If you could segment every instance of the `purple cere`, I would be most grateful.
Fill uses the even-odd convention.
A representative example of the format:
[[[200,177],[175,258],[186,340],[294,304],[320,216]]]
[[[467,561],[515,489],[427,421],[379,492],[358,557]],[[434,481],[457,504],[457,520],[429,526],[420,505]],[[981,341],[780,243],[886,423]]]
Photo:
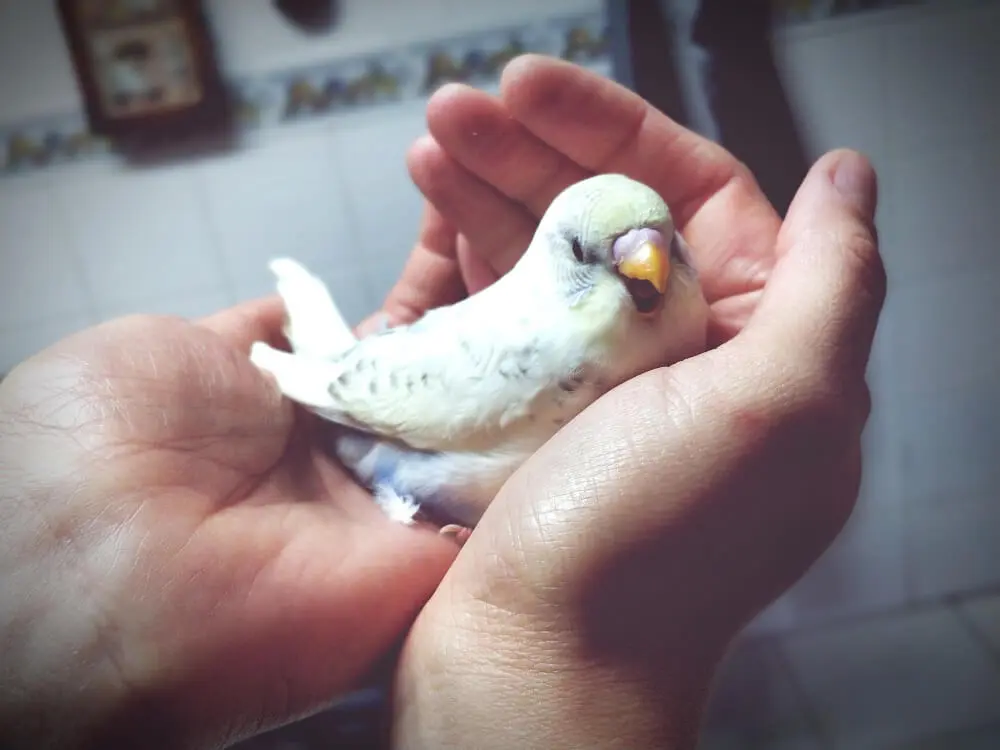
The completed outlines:
[[[661,247],[666,247],[665,239],[662,233],[655,229],[647,228],[631,230],[618,238],[613,245],[613,255],[615,263],[619,263],[641,245],[651,241]]]

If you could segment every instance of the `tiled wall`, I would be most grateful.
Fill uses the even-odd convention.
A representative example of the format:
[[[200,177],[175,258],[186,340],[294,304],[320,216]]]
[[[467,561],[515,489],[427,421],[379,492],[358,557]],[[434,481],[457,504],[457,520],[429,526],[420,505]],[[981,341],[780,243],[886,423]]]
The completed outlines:
[[[999,207],[993,177],[1000,172],[998,84],[1000,3],[954,1],[936,7],[878,12],[783,30],[775,38],[787,84],[814,154],[842,144],[863,149],[874,159],[883,183],[879,223],[892,286],[871,369],[876,408],[867,436],[866,477],[860,505],[843,536],[807,577],[754,625],[758,630],[891,607],[919,598],[1000,582],[1000,467],[995,448],[1000,421],[1000,329],[997,325],[1000,252],[992,220]],[[420,204],[402,163],[405,149],[424,129],[423,100],[417,96],[394,103],[252,131],[238,153],[138,173],[101,157],[0,178],[0,371],[71,330],[130,311],[152,311],[197,315],[272,289],[265,262],[277,253],[295,256],[322,272],[353,321],[374,309],[393,281],[412,242]],[[342,55],[562,13],[598,11],[601,3],[579,0],[543,4],[511,0],[474,14],[455,12],[468,4],[438,0],[402,20],[407,2],[345,2],[344,28],[328,39],[304,42],[272,18],[262,24],[269,0],[213,0],[227,68],[243,76],[314,63]],[[20,118],[73,110],[79,106],[59,44],[48,3],[19,0],[0,5],[0,70],[20,70],[17,60],[45,57],[37,75],[6,76],[0,82],[1,120],[16,101]],[[16,39],[9,13],[18,5],[32,19]]]
[[[910,602],[1000,584],[1000,327],[1000,241],[993,225],[1000,205],[995,185],[1000,166],[1000,2],[957,2],[849,18],[781,33],[778,48],[787,85],[814,154],[842,144],[860,148],[872,158],[880,176],[879,230],[891,286],[870,369],[875,409],[866,435],[865,480],[858,509],[834,547],[800,583],[760,618],[755,629],[784,628],[811,621],[870,612]]]

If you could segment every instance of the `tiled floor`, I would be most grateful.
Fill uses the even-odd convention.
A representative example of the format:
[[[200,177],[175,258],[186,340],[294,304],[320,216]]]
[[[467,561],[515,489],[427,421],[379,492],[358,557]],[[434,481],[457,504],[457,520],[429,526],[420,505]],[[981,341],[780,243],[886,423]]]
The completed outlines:
[[[1000,748],[1000,591],[861,619],[780,636],[754,637],[737,644],[720,673],[699,750],[814,748],[818,750],[972,750]]]

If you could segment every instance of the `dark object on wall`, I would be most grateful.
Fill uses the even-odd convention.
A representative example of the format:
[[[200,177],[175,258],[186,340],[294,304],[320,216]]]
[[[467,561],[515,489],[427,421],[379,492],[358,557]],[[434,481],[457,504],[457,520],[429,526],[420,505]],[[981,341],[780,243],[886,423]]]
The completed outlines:
[[[722,142],[751,168],[762,188],[778,211],[783,215],[810,168],[810,160],[783,85],[774,55],[770,34],[775,21],[772,4],[769,0],[742,0],[738,4],[725,0],[701,0],[701,8],[695,23],[693,42],[707,51],[709,63],[708,76],[713,85],[712,107],[719,125]]]
[[[200,0],[58,0],[59,14],[83,96],[90,132],[108,139],[115,148],[126,153],[173,147],[194,140],[208,141],[229,135],[232,126],[231,109],[228,94],[217,64],[213,39]]]
[[[807,170],[810,162],[778,72],[769,36],[773,20],[770,0],[701,0],[697,3],[666,0],[609,0],[608,7],[614,76],[680,123],[719,142],[750,167],[778,212],[784,213]],[[683,16],[682,5],[692,22],[680,31],[671,17]]]
[[[276,7],[283,16],[299,29],[308,33],[321,33],[328,32],[337,22],[339,3],[334,0],[273,0]]]

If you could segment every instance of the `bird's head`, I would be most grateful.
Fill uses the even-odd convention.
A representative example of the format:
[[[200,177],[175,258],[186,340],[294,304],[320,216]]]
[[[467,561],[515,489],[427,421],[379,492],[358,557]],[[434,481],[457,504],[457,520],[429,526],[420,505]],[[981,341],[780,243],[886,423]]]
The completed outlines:
[[[643,316],[653,316],[663,309],[665,301],[679,285],[691,286],[696,277],[682,240],[676,231],[668,206],[658,193],[644,184],[620,174],[601,174],[580,181],[568,187],[554,199],[539,225],[561,274],[573,287],[586,288],[605,278],[613,278],[628,295],[637,312]]]

